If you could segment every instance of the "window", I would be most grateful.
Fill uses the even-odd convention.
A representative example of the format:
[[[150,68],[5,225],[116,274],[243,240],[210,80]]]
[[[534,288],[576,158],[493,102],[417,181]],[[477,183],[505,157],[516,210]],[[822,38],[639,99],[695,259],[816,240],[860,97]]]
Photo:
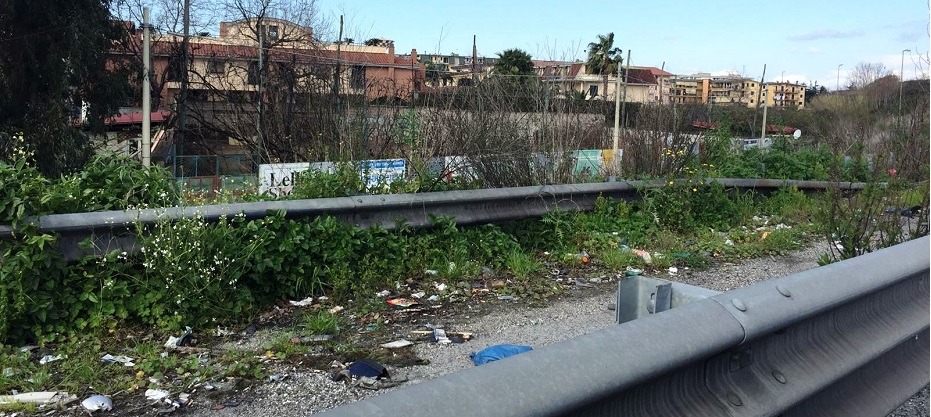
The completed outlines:
[[[207,69],[208,73],[213,74],[225,74],[225,67],[226,63],[225,60],[213,56],[207,63]]]
[[[277,25],[262,25],[260,28],[260,35],[266,42],[279,40],[279,29]]]
[[[165,76],[167,81],[179,81],[182,76],[182,67],[180,58],[174,57],[169,60],[169,61]]]
[[[596,85],[593,85],[589,86],[588,94],[590,97],[594,97],[598,96],[598,86]]]
[[[350,87],[354,89],[365,89],[365,67],[360,65],[356,65],[352,67],[350,78]]]
[[[249,61],[247,83],[250,85],[258,85],[259,81],[260,70],[258,61]]]

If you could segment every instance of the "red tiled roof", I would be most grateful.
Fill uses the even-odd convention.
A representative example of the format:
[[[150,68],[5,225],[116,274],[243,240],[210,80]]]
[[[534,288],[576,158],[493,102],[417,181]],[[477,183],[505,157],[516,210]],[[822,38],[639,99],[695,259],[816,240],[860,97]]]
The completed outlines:
[[[658,84],[655,75],[648,69],[633,68],[628,70],[627,71],[627,83],[642,84]]]
[[[534,67],[541,67],[564,66],[568,66],[572,64],[572,62],[561,61],[543,60],[532,60]]]
[[[766,129],[767,133],[774,133],[791,134],[795,132],[796,128],[789,126],[780,126],[771,124],[767,124]],[[692,122],[692,126],[697,128],[706,129],[713,129],[717,126],[714,122],[700,121],[697,120]]]
[[[575,78],[579,73],[583,67],[583,63],[573,63],[570,69],[569,73],[568,78],[571,79]]]
[[[659,76],[673,76],[674,74],[655,67],[647,67],[654,76],[654,77]]]
[[[192,43],[191,50],[194,57],[209,57],[214,56],[226,58],[258,58],[258,48],[254,46],[219,44],[209,43]],[[378,66],[412,66],[412,60],[410,56],[394,56],[389,54],[360,52],[341,51],[339,57],[340,62],[351,65],[356,64]],[[332,62],[336,61],[336,51],[328,50],[293,48],[273,48],[267,51],[267,56],[272,60],[295,60],[305,62],[317,59]],[[153,42],[153,55],[168,55],[172,53],[172,49],[179,47],[169,42]],[[414,66],[423,66],[419,62],[413,62]]]
[[[122,114],[105,119],[104,124],[107,125],[122,125],[141,124],[143,113],[141,112],[129,112],[131,113]],[[163,123],[172,112],[163,109],[162,111],[157,111],[151,112],[151,123]]]

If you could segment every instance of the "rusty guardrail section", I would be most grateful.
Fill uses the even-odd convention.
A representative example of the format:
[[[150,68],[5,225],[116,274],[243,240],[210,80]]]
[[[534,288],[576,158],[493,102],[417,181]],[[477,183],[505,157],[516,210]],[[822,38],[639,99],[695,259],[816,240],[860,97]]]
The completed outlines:
[[[517,416],[884,416],[929,383],[929,237],[925,237],[827,266],[725,292],[532,351],[383,394],[322,413],[331,417],[387,415],[411,417],[446,415]]]
[[[364,195],[348,197],[277,201],[152,209],[47,215],[33,220],[43,232],[59,234],[58,245],[66,259],[78,259],[87,253],[77,245],[88,237],[94,238],[94,253],[103,254],[115,249],[132,250],[135,225],[169,221],[200,216],[209,221],[242,213],[249,219],[265,217],[269,212],[285,210],[288,218],[311,217],[329,214],[344,222],[363,228],[379,225],[391,229],[401,220],[412,228],[431,225],[431,216],[452,216],[462,225],[504,221],[541,216],[552,210],[592,210],[599,196],[630,200],[638,198],[637,190],[663,187],[665,180],[573,184],[388,195]],[[706,182],[716,181],[729,188],[750,189],[769,191],[784,187],[794,186],[804,190],[824,190],[837,187],[850,190],[863,189],[863,183],[834,183],[830,182],[762,179],[707,179]],[[0,239],[9,239],[14,231],[9,225],[0,225]]]

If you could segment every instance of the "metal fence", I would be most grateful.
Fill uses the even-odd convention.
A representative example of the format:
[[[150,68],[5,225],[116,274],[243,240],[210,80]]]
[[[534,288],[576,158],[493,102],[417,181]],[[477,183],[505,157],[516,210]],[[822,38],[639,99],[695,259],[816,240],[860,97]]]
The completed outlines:
[[[633,199],[639,198],[638,190],[662,187],[666,180],[654,180],[519,187],[409,194],[367,195],[348,197],[160,208],[153,209],[48,215],[33,219],[42,231],[60,234],[59,247],[66,259],[78,259],[87,253],[77,244],[89,237],[94,239],[94,252],[101,254],[117,249],[132,250],[133,228],[137,223],[146,224],[175,220],[185,217],[201,216],[208,221],[243,213],[247,219],[261,218],[274,211],[285,211],[288,218],[313,217],[327,214],[349,224],[362,228],[378,225],[391,229],[401,221],[412,228],[430,225],[434,216],[451,216],[460,224],[464,225],[513,220],[543,215],[552,210],[587,211],[593,209],[598,198]],[[828,182],[761,179],[709,179],[730,188],[768,190],[791,186],[804,190],[822,190],[832,187],[847,189],[862,189],[863,183],[832,183]],[[14,231],[10,226],[0,225],[0,239],[9,238]]]
[[[326,412],[322,416],[401,415],[411,417],[444,415],[512,416],[884,416],[929,383],[929,237],[925,237],[842,262],[737,289],[516,356],[403,388]]]

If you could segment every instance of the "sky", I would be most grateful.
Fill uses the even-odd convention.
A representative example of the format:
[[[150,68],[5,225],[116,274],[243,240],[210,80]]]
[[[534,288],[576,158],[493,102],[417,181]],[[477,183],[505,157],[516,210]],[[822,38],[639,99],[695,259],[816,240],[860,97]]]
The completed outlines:
[[[477,36],[477,48],[479,56],[492,56],[507,49],[518,48],[530,53],[533,59],[585,60],[587,44],[610,32],[615,33],[615,45],[631,55],[630,65],[662,67],[677,75],[705,72],[717,74],[733,72],[760,79],[766,64],[765,81],[787,81],[822,85],[832,91],[837,84],[844,86],[848,72],[861,62],[880,63],[898,76],[904,55],[904,79],[927,78],[929,43],[929,0],[819,0],[745,1],[705,0],[700,2],[657,0],[635,2],[586,0],[473,0],[461,2],[392,0],[317,0],[323,15],[335,22],[344,15],[345,36],[360,41],[374,37],[393,39],[398,54],[410,52],[471,55],[473,34]]]

